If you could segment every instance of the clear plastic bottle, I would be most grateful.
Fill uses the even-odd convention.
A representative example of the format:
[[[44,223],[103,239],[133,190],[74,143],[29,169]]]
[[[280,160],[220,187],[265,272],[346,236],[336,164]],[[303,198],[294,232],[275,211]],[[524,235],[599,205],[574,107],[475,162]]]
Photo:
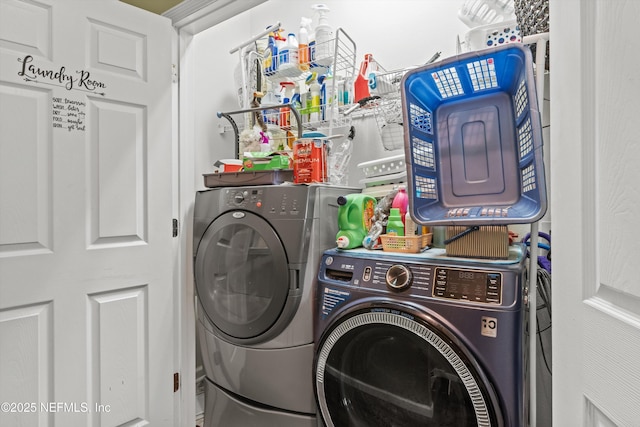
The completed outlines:
[[[405,231],[405,235],[408,236],[415,236],[417,233],[417,229],[416,224],[413,220],[410,214],[410,212],[406,212],[405,217],[404,225]]]
[[[329,25],[327,15],[330,10],[328,6],[324,4],[315,4],[311,8],[318,12],[319,16],[318,20],[318,24],[315,29],[315,64],[322,66],[329,66],[333,61],[333,31],[331,26]]]

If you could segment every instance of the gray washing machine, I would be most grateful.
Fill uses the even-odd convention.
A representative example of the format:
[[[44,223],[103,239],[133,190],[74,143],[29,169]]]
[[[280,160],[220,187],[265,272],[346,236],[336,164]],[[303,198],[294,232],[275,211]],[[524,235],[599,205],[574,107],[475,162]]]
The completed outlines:
[[[326,426],[385,426],[491,427],[498,426],[518,427],[527,425],[527,360],[528,356],[526,286],[524,276],[526,255],[521,244],[510,248],[510,259],[497,261],[447,257],[442,249],[432,249],[420,254],[398,254],[357,250],[346,251],[330,250],[323,255],[319,272],[316,324],[315,390],[322,420]]]
[[[313,390],[313,293],[320,258],[324,250],[334,246],[337,229],[337,197],[360,190],[322,185],[267,185],[263,186],[217,188],[196,193],[194,212],[194,270],[197,301],[198,335],[206,377],[205,384],[205,426],[262,426],[295,427],[316,425],[316,408]]]

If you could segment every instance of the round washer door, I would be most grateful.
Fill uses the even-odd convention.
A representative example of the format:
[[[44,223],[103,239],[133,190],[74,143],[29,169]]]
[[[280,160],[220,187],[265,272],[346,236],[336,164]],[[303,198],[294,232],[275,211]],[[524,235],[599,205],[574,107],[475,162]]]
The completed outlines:
[[[353,312],[338,321],[323,335],[316,361],[316,392],[323,419],[328,427],[337,426],[393,426],[476,427],[503,426],[502,418],[496,408],[497,400],[491,388],[486,386],[486,379],[475,362],[457,341],[427,316],[420,317],[396,309],[368,308]]]
[[[204,233],[195,255],[195,281],[197,294],[205,313],[223,338],[235,343],[252,343],[265,340],[279,333],[287,324],[282,317],[293,311],[289,297],[290,281],[287,257],[282,242],[270,224],[258,215],[244,211],[230,211],[215,219]]]

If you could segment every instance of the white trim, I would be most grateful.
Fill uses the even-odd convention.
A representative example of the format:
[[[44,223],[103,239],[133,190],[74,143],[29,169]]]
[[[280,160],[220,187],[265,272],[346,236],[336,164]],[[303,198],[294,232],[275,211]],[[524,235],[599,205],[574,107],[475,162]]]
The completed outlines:
[[[268,0],[185,0],[162,14],[164,16],[169,18],[177,29],[194,35],[256,6]]]
[[[181,314],[181,397],[183,408],[182,421],[180,425],[195,425],[196,405],[196,399],[195,332],[196,328],[195,317],[193,271],[191,263],[192,255],[192,215],[195,186],[193,178],[194,172],[194,150],[193,135],[195,115],[191,107],[190,100],[194,97],[194,92],[190,84],[191,79],[179,77],[176,96],[178,115],[176,129],[178,137],[178,153],[176,157],[178,172],[178,188],[179,212],[178,216],[180,224],[179,241],[181,255],[178,259],[180,274],[181,291],[178,303]],[[189,46],[193,38],[192,34],[179,31],[176,40],[176,44],[179,55],[178,75],[187,75],[192,68],[193,55],[189,55]]]

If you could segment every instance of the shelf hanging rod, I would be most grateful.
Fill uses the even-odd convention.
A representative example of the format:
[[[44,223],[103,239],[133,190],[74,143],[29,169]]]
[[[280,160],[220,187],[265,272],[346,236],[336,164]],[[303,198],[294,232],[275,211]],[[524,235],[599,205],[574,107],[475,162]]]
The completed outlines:
[[[259,34],[253,37],[249,40],[238,46],[230,50],[230,54],[232,54],[256,41],[269,34],[270,32],[275,31],[279,29],[281,25],[281,22],[278,22],[272,26],[268,27],[266,30]]]

